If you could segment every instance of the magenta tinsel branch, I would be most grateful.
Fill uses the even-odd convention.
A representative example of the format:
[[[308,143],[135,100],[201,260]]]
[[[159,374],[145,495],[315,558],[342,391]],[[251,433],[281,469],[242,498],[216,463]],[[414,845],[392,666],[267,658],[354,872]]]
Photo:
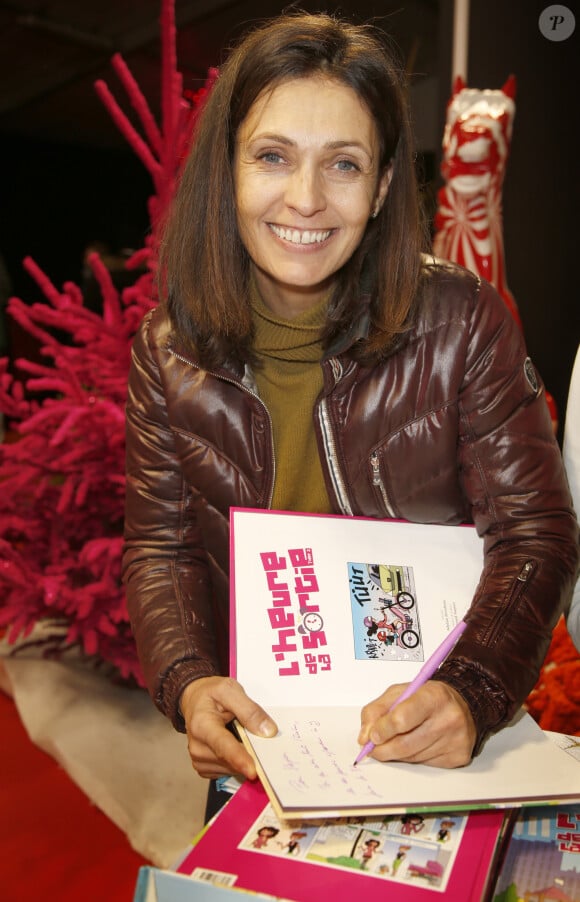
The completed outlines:
[[[46,297],[54,306],[58,306],[61,296],[57,289],[47,275],[41,269],[31,257],[24,257],[23,266],[37,283],[39,287]]]
[[[74,644],[125,679],[142,682],[121,580],[121,557],[124,508],[124,412],[132,339],[144,314],[156,303],[157,229],[170,203],[179,170],[191,140],[194,121],[217,74],[211,69],[205,87],[187,101],[182,95],[182,79],[176,69],[175,26],[172,0],[162,0],[162,126],[158,127],[133,76],[118,54],[112,63],[144,128],[146,141],[135,130],[104,83],[95,86],[115,123],[152,176],[155,193],[147,202],[152,225],[142,247],[129,260],[126,268],[137,271],[134,283],[119,293],[112,277],[97,254],[88,259],[102,296],[102,313],[86,309],[79,286],[66,281],[61,292],[30,257],[23,263],[44,296],[43,303],[26,304],[14,297],[8,303],[8,314],[37,341],[42,360],[15,360],[16,377],[8,368],[8,360],[0,361],[0,407],[16,440],[0,443],[0,627],[6,627],[9,643],[29,635],[39,620],[51,625],[45,651],[58,655]]]
[[[122,311],[119,292],[115,288],[111,274],[102,262],[98,253],[91,253],[88,257],[88,262],[100,288],[103,301],[103,319],[106,325],[118,328],[122,322]]]
[[[197,120],[212,89],[215,82],[219,76],[219,69],[212,67],[208,70],[208,74],[204,86],[192,95],[191,104],[182,103],[179,108],[179,116],[178,141],[176,148],[176,158],[180,166],[185,157],[190,145]]]
[[[160,20],[161,28],[162,69],[161,78],[161,105],[162,125],[164,137],[164,153],[162,157],[167,172],[168,165],[170,161],[172,151],[175,146],[176,128],[176,99],[181,99],[182,85],[177,71],[176,48],[176,36],[174,6],[173,0],[162,0]]]
[[[126,269],[136,269],[147,263],[150,252],[149,248],[145,247],[134,252],[126,263]]]
[[[151,110],[132,73],[121,55],[117,53],[112,58],[111,62],[121,81],[132,104],[140,119],[149,142],[157,156],[161,155],[163,146],[162,137]]]
[[[37,327],[33,319],[33,310],[35,305],[29,306],[25,304],[17,298],[10,298],[7,305],[7,309],[10,316],[30,334],[37,339],[40,344],[49,346],[56,343],[53,336],[48,332]]]
[[[161,168],[143,139],[132,125],[117,103],[105,82],[98,79],[95,83],[95,88],[105,106],[119,129],[151,175],[155,183],[161,174]]]
[[[97,261],[92,261],[103,290],[103,316],[99,316],[76,304],[78,288],[69,282],[62,294],[31,260],[26,265],[47,296],[47,303],[28,306],[13,298],[9,312],[40,340],[42,353],[53,361],[54,367],[31,361],[17,361],[17,368],[28,375],[24,386],[8,373],[6,361],[0,370],[0,408],[17,420],[18,441],[0,447],[0,477],[2,481],[0,531],[0,624],[7,625],[9,642],[30,634],[36,622],[49,620],[67,624],[66,633],[51,635],[49,649],[65,648],[74,641],[87,653],[112,664],[125,679],[141,680],[120,580],[120,551],[124,498],[124,405],[131,338],[137,323],[152,300],[140,293],[141,276],[132,288],[134,301],[121,300],[108,275]],[[111,542],[110,563],[102,556],[92,562],[83,551],[98,536],[101,543]],[[46,330],[50,327],[74,336],[84,335],[84,345],[62,343]],[[26,398],[27,391],[47,391],[52,395],[37,405]]]

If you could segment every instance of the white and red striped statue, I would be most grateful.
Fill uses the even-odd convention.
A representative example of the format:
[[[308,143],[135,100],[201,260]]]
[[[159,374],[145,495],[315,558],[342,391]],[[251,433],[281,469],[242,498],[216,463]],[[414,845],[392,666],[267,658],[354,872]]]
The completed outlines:
[[[516,79],[511,75],[500,90],[484,90],[468,88],[461,77],[456,78],[448,105],[443,140],[443,154],[441,172],[445,183],[438,193],[438,206],[434,221],[435,232],[433,242],[434,253],[441,258],[456,262],[486,279],[497,289],[517,323],[522,326],[517,304],[507,284],[503,236],[502,190],[510,146],[515,109]],[[547,392],[546,396],[554,424],[558,418],[553,398]]]
[[[503,243],[502,188],[509,151],[515,107],[515,78],[511,75],[501,90],[482,90],[467,88],[460,76],[455,80],[451,99],[448,104],[443,141],[443,154],[441,173],[446,183],[438,192],[438,208],[435,219],[434,250],[437,256],[454,261],[477,273],[494,285],[519,323],[520,319],[515,301],[507,285]]]

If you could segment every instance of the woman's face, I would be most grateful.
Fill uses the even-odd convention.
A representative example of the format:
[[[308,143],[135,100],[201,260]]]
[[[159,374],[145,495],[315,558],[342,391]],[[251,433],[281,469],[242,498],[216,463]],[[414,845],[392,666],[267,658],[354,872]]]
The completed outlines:
[[[318,76],[285,82],[258,97],[238,130],[234,169],[237,217],[241,238],[251,258],[258,287],[265,303],[279,316],[290,320],[316,304],[328,290],[335,274],[350,258],[362,239],[370,216],[382,205],[390,179],[390,170],[378,173],[379,140],[375,122],[352,88]]]

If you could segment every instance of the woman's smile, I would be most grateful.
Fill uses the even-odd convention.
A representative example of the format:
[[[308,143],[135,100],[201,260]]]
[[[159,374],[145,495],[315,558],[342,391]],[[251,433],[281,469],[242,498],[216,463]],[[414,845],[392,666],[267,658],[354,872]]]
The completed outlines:
[[[320,245],[328,239],[331,235],[333,230],[314,231],[310,230],[301,230],[294,228],[283,227],[273,224],[269,224],[271,229],[275,235],[284,241],[296,246],[316,245]]]

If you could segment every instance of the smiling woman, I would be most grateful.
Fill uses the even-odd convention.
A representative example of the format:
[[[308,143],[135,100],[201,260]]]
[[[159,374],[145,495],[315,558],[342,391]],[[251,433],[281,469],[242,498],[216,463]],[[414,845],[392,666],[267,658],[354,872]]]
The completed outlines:
[[[262,298],[275,313],[290,319],[319,302],[329,291],[334,275],[351,257],[361,242],[370,218],[377,215],[386,194],[391,170],[389,166],[379,171],[380,146],[377,128],[368,110],[353,90],[343,84],[316,76],[285,82],[260,96],[239,129],[236,144],[234,171],[237,219],[241,239],[252,261],[257,287]]]
[[[534,684],[578,567],[578,529],[541,382],[526,352],[521,333],[495,289],[467,271],[424,254],[404,77],[392,50],[374,30],[322,15],[282,15],[249,34],[227,59],[201,115],[163,238],[160,281],[163,304],[145,318],[134,344],[127,410],[127,468],[124,573],[130,614],[145,678],[155,703],[187,737],[195,769],[206,778],[232,772],[255,778],[255,764],[227,727],[235,717],[249,730],[273,737],[277,725],[227,674],[229,625],[229,511],[232,506],[319,512],[448,524],[475,523],[485,547],[482,577],[468,611],[466,630],[438,672],[410,698],[391,709],[404,687],[392,686],[362,710],[359,742],[373,741],[375,758],[453,767],[466,764],[489,735],[510,720]]]
[[[297,15],[277,18],[270,26],[252,31],[230,55],[200,118],[162,246],[161,263],[170,315],[193,348],[203,346],[205,363],[220,362],[226,357],[245,361],[252,345],[252,308],[247,290],[252,261],[239,231],[238,210],[242,192],[239,177],[248,150],[241,144],[264,116],[278,124],[276,148],[262,145],[262,152],[268,152],[261,165],[276,170],[291,150],[311,156],[315,143],[327,147],[340,183],[333,196],[344,194],[341,211],[359,178],[347,174],[361,164],[368,192],[363,228],[333,280],[324,340],[329,341],[351,328],[353,320],[362,316],[358,293],[363,266],[368,269],[369,250],[374,247],[372,274],[392,301],[388,305],[372,303],[371,313],[378,328],[367,336],[365,351],[382,354],[404,326],[414,301],[421,265],[420,251],[426,247],[426,235],[419,209],[404,71],[383,33],[368,26],[354,26],[329,16]],[[303,182],[314,174],[301,166],[298,173],[302,184],[293,177],[290,188],[315,194],[298,203],[318,206],[321,181]],[[299,209],[273,225],[311,230]],[[382,217],[372,205],[390,179],[389,203]],[[329,231],[319,212],[313,231]],[[332,106],[327,112],[317,97],[322,93]],[[305,121],[295,136],[290,133],[300,119]],[[203,242],[190,241],[191,234],[204,235]],[[323,114],[326,133],[316,121]],[[361,210],[349,210],[348,216],[361,215]]]

